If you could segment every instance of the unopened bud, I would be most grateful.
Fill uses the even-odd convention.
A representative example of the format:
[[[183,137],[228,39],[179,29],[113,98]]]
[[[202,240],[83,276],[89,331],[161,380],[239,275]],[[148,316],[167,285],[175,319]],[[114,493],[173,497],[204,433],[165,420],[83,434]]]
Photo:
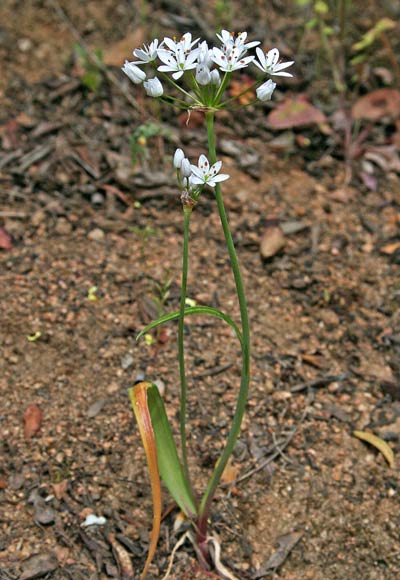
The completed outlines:
[[[191,173],[192,173],[191,166],[189,159],[185,158],[184,158],[181,163],[181,168],[180,166],[182,176],[185,177],[190,177]]]
[[[173,162],[174,166],[176,169],[180,169],[181,167],[182,161],[183,161],[185,157],[184,153],[182,149],[178,148],[175,152]]]

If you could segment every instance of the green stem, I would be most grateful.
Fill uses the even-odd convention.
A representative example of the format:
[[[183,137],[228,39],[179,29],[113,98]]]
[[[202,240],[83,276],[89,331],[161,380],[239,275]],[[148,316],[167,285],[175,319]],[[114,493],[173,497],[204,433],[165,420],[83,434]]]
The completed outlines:
[[[208,514],[211,502],[229,458],[232,453],[239,434],[242,421],[245,412],[250,380],[250,332],[245,293],[237,257],[222,196],[221,188],[218,183],[215,188],[215,192],[218,209],[232,268],[240,309],[243,341],[242,350],[242,371],[240,388],[232,425],[227,440],[225,448],[215,468],[201,502],[199,511],[198,532],[199,542],[205,541]],[[214,126],[214,113],[210,110],[206,116],[210,161],[211,165],[216,162],[216,152]]]
[[[182,461],[185,475],[188,483],[190,485],[189,469],[187,451],[186,424],[187,380],[186,379],[184,349],[184,324],[186,300],[188,265],[189,229],[191,214],[191,208],[184,205],[184,233],[183,250],[182,271],[181,290],[180,305],[178,327],[178,340],[179,362],[181,390],[180,409],[180,428]]]

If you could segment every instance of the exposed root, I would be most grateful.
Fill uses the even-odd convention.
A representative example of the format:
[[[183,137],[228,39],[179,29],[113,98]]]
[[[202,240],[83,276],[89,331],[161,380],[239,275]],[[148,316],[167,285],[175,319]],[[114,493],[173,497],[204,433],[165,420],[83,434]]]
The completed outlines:
[[[211,546],[210,552],[216,571],[222,576],[228,580],[240,580],[231,573],[221,561],[221,544],[216,536],[207,536],[207,543]]]
[[[207,542],[210,546],[210,555],[216,571],[224,580],[241,580],[232,574],[221,561],[221,545],[218,536],[207,536]],[[167,570],[162,580],[168,580],[172,571],[175,555],[179,548],[184,544],[186,540],[189,540],[198,554],[198,548],[196,545],[193,533],[189,530],[181,536],[175,545],[171,553]]]
[[[167,580],[171,573],[175,554],[179,548],[183,545],[187,538],[188,539],[192,542],[193,542],[193,540],[190,531],[187,531],[178,541],[175,545],[172,551],[169,562],[168,568],[166,573],[163,577],[162,580]]]

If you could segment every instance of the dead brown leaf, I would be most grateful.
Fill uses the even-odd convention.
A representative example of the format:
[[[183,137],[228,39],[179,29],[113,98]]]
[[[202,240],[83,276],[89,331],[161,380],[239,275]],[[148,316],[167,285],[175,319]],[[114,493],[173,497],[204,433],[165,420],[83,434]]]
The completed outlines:
[[[396,119],[400,114],[400,91],[396,89],[382,88],[383,89],[378,89],[359,98],[354,104],[352,108],[352,115],[353,119],[364,119],[372,121],[376,121],[385,116],[389,116]]]
[[[131,61],[137,59],[132,56],[132,53],[135,48],[139,48],[144,42],[145,34],[143,28],[136,28],[135,30],[122,39],[103,50],[103,62],[107,65],[121,67],[126,59]]]
[[[11,237],[4,228],[0,227],[0,249],[8,251],[12,248],[12,244]]]
[[[123,546],[118,542],[113,534],[109,533],[107,536],[108,541],[112,547],[113,554],[116,561],[118,565],[119,570],[123,580],[133,580],[135,576],[131,560],[129,554]]]
[[[270,258],[277,254],[286,244],[286,240],[282,230],[279,225],[273,225],[266,228],[261,238],[260,245],[260,250],[261,256],[265,259]]]
[[[286,99],[275,108],[268,116],[267,120],[270,126],[274,129],[286,129],[303,126],[326,123],[327,120],[323,112],[309,102],[306,95],[297,95],[297,96]]]
[[[53,489],[55,497],[59,500],[61,500],[65,494],[68,488],[68,483],[69,483],[68,479],[66,479],[62,481],[57,483],[53,483]]]
[[[289,554],[299,541],[302,537],[303,534],[300,532],[290,532],[292,533],[285,534],[279,537],[277,540],[278,549],[275,552],[261,568],[253,577],[257,579],[267,575],[270,570],[275,570],[281,566],[287,558]]]
[[[397,241],[383,246],[380,250],[383,254],[390,255],[394,254],[399,248],[400,250],[400,241]]]
[[[32,404],[27,407],[24,414],[24,420],[25,424],[24,431],[25,438],[28,439],[32,437],[37,434],[40,429],[43,418],[43,412],[36,404]]]
[[[23,566],[23,570],[19,580],[33,580],[44,577],[52,572],[57,569],[58,565],[58,559],[54,553],[43,553],[34,555],[24,562]]]
[[[237,100],[240,104],[245,106],[252,102],[255,99],[256,95],[254,90],[246,92],[254,83],[253,79],[246,75],[240,76],[240,80],[232,80],[230,84],[229,96],[233,98],[237,98]]]
[[[240,470],[240,466],[238,465],[233,465],[231,461],[229,461],[224,470],[221,479],[222,482],[226,484],[232,484],[237,478]]]

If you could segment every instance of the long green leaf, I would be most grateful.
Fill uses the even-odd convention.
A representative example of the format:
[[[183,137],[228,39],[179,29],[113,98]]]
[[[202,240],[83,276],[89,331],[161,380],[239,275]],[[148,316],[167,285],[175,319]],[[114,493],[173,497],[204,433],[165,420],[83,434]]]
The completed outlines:
[[[153,428],[155,435],[157,451],[158,465],[161,477],[175,500],[186,516],[192,517],[197,514],[197,509],[189,483],[186,479],[179,459],[175,443],[166,412],[163,400],[156,386],[152,385],[148,390],[148,402]]]
[[[156,385],[149,383],[139,383],[129,390],[129,394],[139,427],[143,421],[142,415],[146,415],[148,409],[151,420],[151,427],[154,434],[156,450],[158,470],[164,482],[175,500],[186,516],[191,517],[197,514],[197,509],[190,486],[186,479],[180,462],[163,401]],[[144,388],[146,392],[146,408],[137,405],[137,401],[138,395]],[[146,445],[145,440],[140,429],[144,445],[146,450]],[[148,458],[149,470],[152,467]],[[153,476],[151,480],[153,483]]]
[[[206,306],[195,306],[185,309],[185,316],[196,314],[208,314],[224,321],[229,324],[234,331],[242,346],[242,335],[236,323],[226,314],[214,308]],[[178,311],[165,315],[152,322],[139,332],[136,338],[137,341],[150,330],[160,325],[173,320],[178,320],[180,312]]]

